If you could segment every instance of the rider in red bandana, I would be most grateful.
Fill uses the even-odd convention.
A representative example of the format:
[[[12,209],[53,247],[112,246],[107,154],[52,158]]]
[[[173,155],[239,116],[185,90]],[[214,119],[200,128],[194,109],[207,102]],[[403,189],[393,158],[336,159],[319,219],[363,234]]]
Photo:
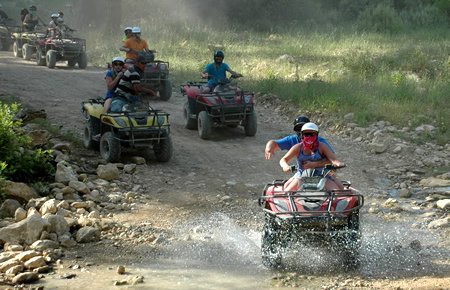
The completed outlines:
[[[306,123],[302,128],[302,142],[292,147],[284,157],[280,161],[280,165],[285,173],[290,171],[290,166],[288,163],[293,157],[297,158],[299,166],[299,171],[297,172],[293,181],[285,185],[286,186],[285,190],[295,190],[298,186],[301,173],[304,169],[315,168],[320,168],[323,166],[322,160],[325,158],[329,160],[334,166],[343,166],[343,163],[336,159],[336,156],[325,143],[318,141],[318,137],[319,129],[317,125],[313,123]],[[339,187],[343,186],[339,182]]]

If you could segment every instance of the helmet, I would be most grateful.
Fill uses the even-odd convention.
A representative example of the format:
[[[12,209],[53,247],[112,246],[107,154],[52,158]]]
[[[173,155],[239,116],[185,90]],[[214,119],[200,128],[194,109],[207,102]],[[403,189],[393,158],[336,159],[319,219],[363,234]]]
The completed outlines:
[[[306,123],[309,123],[310,121],[308,117],[304,116],[299,116],[298,119],[297,117],[293,123],[294,125],[294,131],[300,131],[302,126]]]
[[[132,31],[134,29],[131,27],[127,27],[124,29],[124,33],[125,32],[128,30]]]
[[[59,14],[57,13],[53,13],[52,15],[51,13],[51,18],[58,18],[59,16]]]
[[[132,29],[132,33],[141,33],[141,29],[138,27],[133,27]]]
[[[34,5],[33,5],[29,7],[29,10],[32,11],[37,11],[37,7]]]
[[[57,21],[59,23],[63,23],[64,21],[64,19],[62,18],[58,18]]]
[[[124,59],[121,57],[114,57],[112,61],[113,63],[117,61],[119,61],[123,63],[124,63]]]
[[[215,50],[214,57],[214,58],[219,57],[220,57],[224,58],[224,54],[223,51],[219,50],[217,50],[216,52]]]
[[[155,59],[154,58],[153,54],[150,54],[144,51],[140,51],[137,56],[136,58],[136,62],[142,63],[146,63],[151,62]]]
[[[304,124],[301,130],[302,132],[305,131],[314,131],[319,132],[319,128],[318,127],[315,123],[310,122],[305,124]]]

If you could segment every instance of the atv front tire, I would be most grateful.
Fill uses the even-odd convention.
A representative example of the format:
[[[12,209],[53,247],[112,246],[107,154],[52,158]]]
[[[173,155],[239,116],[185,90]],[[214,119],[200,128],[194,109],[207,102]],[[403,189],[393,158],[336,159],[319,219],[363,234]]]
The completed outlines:
[[[109,132],[105,132],[101,137],[100,142],[100,153],[103,159],[104,159],[108,162],[118,162],[120,158],[121,150],[120,141],[116,139],[114,133],[110,131]]]
[[[161,82],[161,87],[159,91],[160,99],[163,101],[167,101],[171,98],[172,94],[172,85],[170,80],[164,80],[162,81]]]
[[[78,65],[80,69],[86,69],[87,65],[87,56],[85,52],[82,52],[79,57],[78,61]]]
[[[15,40],[13,44],[13,55],[16,57],[22,57],[22,53],[20,45],[19,40]]]
[[[188,129],[193,130],[197,129],[197,120],[194,118],[192,118],[190,117],[192,113],[191,113],[189,105],[188,101],[187,103],[186,101],[183,108],[184,126],[184,127]]]
[[[262,260],[263,265],[271,269],[279,268],[281,265],[282,256],[280,247],[279,242],[280,244],[280,235],[276,228],[273,224],[273,219],[267,218],[264,225],[262,236],[261,248]]]
[[[91,119],[86,121],[83,138],[83,144],[85,148],[90,149],[98,149],[99,145],[98,141],[93,140],[93,138],[99,131],[96,127],[96,126],[92,120]]]
[[[160,142],[154,145],[153,149],[156,157],[159,162],[166,162],[170,160],[172,156],[173,152],[173,149],[172,142],[170,134],[164,133],[161,136]]]
[[[32,55],[32,49],[31,45],[27,44],[29,43],[24,43],[26,44],[23,44],[22,49],[22,56],[24,60],[30,60]]]
[[[37,48],[36,53],[36,64],[39,66],[44,66],[46,63],[46,59],[42,57],[42,52],[41,48]]]
[[[212,121],[207,112],[208,111],[201,111],[198,116],[198,133],[201,139],[207,139],[210,137],[211,133],[212,125]]]
[[[54,68],[56,64],[57,58],[57,54],[56,50],[48,50],[46,54],[46,64],[48,68]]]
[[[256,114],[254,111],[249,115],[248,115],[244,125],[245,133],[246,136],[253,136],[256,134],[257,130],[257,119]]]

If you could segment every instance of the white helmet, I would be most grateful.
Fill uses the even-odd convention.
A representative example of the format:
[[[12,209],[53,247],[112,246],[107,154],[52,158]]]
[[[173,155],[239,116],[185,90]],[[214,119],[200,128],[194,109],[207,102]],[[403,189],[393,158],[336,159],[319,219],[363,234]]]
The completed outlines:
[[[305,131],[314,131],[319,132],[319,128],[318,127],[315,123],[310,122],[305,124],[304,124],[301,130],[302,132]]]
[[[121,57],[117,57],[113,58],[112,62],[120,61],[120,62],[124,63],[124,59]]]
[[[133,27],[132,29],[132,33],[141,33],[141,29],[138,27]]]
[[[59,18],[59,14],[57,13],[53,13],[52,15],[51,13],[51,18]]]
[[[132,27],[126,27],[124,30],[124,32],[128,30],[132,30],[134,28]]]

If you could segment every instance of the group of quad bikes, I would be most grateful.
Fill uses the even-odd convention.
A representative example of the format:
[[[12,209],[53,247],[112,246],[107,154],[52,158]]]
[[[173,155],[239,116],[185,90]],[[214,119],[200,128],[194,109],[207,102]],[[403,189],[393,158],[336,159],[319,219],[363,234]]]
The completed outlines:
[[[326,246],[342,257],[343,266],[348,269],[356,269],[360,264],[359,253],[361,238],[359,212],[364,203],[364,197],[351,187],[349,182],[344,182],[344,190],[326,190],[324,186],[328,173],[338,168],[328,165],[321,171],[310,169],[303,171],[301,187],[294,191],[284,191],[284,185],[287,180],[276,180],[265,187],[259,203],[265,214],[265,220],[262,233],[261,251],[263,264],[270,268],[278,268],[282,266],[282,261],[289,248],[299,243],[310,246]],[[83,141],[86,148],[99,149],[102,157],[109,162],[119,162],[123,148],[138,149],[148,155],[152,155],[160,162],[170,161],[173,151],[170,129],[169,114],[146,105],[130,105],[119,113],[105,113],[104,108],[104,99],[98,98],[82,102],[81,110],[85,120]],[[183,109],[184,123],[185,128],[198,131],[200,138],[209,139],[215,126],[235,127],[242,126],[246,136],[255,136],[257,129],[257,121],[254,106],[254,93],[244,91],[235,84],[232,77],[220,80],[215,90],[209,93],[202,93],[202,88],[207,82],[187,82],[181,86],[181,92],[186,99]],[[77,65],[83,70],[87,65],[85,40],[71,37],[59,38],[48,38],[46,32],[20,32],[17,27],[3,24],[0,28],[0,49],[8,50],[12,47],[15,56],[28,60],[35,58],[37,64],[54,68],[57,61],[67,61],[69,67]],[[169,62],[154,60],[146,65],[142,79],[142,85],[158,92],[161,100],[168,101],[172,94],[172,85],[169,79]]]
[[[36,26],[35,30],[30,32],[23,32],[20,26],[16,26],[12,20],[4,20],[0,25],[0,49],[4,50],[8,50],[12,49],[15,57],[21,57],[25,60],[30,60],[34,59],[37,65],[42,66],[46,66],[53,69],[58,61],[67,61],[68,67],[73,67],[77,64],[80,69],[84,69],[87,67],[86,44],[86,40],[76,37],[72,37],[69,32],[63,37],[49,37],[47,28],[42,26]]]

